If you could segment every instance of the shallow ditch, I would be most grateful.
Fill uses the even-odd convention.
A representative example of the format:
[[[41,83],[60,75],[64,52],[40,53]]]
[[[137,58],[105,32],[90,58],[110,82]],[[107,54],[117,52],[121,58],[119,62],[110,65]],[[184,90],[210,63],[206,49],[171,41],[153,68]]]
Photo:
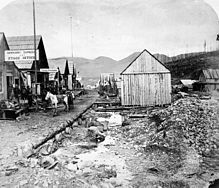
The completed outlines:
[[[118,139],[110,135],[111,128],[117,126],[121,126],[123,118],[119,113],[112,113],[114,112],[107,113],[95,112],[90,110],[70,126],[43,145],[37,149],[34,156],[30,159],[32,167],[39,167],[48,170],[54,169],[59,171],[63,169],[69,172],[74,176],[82,178],[87,184],[92,185],[108,184],[108,186],[116,187],[117,186],[128,187],[129,184],[132,178],[132,174],[128,169],[126,165],[125,157],[121,156],[115,151],[111,150],[111,146],[115,147]],[[89,127],[93,127],[95,126],[105,137],[104,141],[96,143],[95,139],[95,135],[88,134]]]

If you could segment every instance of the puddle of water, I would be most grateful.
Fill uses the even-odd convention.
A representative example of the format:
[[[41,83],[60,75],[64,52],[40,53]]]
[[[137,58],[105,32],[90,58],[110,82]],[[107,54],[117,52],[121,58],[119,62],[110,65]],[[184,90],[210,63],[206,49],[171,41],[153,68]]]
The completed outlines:
[[[123,118],[119,113],[113,112],[109,112],[109,113],[111,116],[107,118],[100,117],[96,119],[98,120],[96,121],[102,122],[107,121],[109,122],[108,126],[114,126],[121,125],[123,120]]]

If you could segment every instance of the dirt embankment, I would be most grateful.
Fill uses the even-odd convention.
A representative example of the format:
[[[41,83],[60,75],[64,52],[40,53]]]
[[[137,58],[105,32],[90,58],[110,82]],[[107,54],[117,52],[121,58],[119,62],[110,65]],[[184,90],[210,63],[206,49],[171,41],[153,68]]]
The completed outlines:
[[[203,101],[195,97],[188,97],[177,100],[170,106],[166,108],[151,108],[140,110],[131,110],[122,113],[122,117],[119,113],[99,113],[91,109],[84,114],[79,120],[72,125],[40,147],[36,151],[35,155],[28,159],[20,158],[14,161],[14,166],[1,165],[2,169],[0,179],[1,185],[29,187],[33,186],[44,187],[89,187],[93,188],[116,187],[136,187],[182,188],[186,187],[197,188],[208,187],[208,182],[218,178],[218,135],[219,131],[218,126],[218,118],[219,110],[218,103],[214,101]],[[96,144],[96,138],[88,133],[88,127],[95,127],[106,136],[104,141],[100,143]],[[8,154],[9,158],[15,154]]]
[[[126,140],[131,145],[135,148],[140,157],[138,158],[140,162],[137,162],[135,166],[137,166],[136,175],[132,182],[135,187],[151,187],[155,186],[166,187],[208,187],[208,182],[218,178],[218,163],[219,165],[218,139],[219,129],[218,125],[219,109],[216,101],[202,101],[195,97],[188,97],[179,100],[167,108],[160,109],[147,112],[149,114],[149,118],[138,120],[132,120],[129,125],[126,126],[121,129],[121,134]],[[143,113],[140,111],[136,113]]]

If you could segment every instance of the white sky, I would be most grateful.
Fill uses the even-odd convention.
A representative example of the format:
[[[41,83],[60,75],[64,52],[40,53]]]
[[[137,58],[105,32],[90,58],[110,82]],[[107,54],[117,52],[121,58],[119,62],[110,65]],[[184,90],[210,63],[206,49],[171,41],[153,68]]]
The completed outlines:
[[[219,0],[204,0],[204,1],[212,6],[212,7],[217,13],[219,16]],[[0,9],[7,5],[8,4],[13,1],[16,1],[14,0],[0,0]],[[19,0],[21,1],[23,0]],[[29,0],[31,1],[33,0]]]
[[[142,46],[148,46],[149,43],[153,43],[154,40],[142,41],[141,46],[140,44],[142,37],[141,35],[136,39],[135,28],[127,30],[121,31],[121,33],[124,33],[118,40],[117,32],[123,29],[118,24],[119,30],[117,31],[118,28],[108,31],[109,27],[102,27],[92,31],[93,33],[89,32],[88,36],[87,32],[90,28],[89,22],[86,26],[81,23],[81,27],[82,29],[75,34],[76,38],[73,37],[73,50],[76,56],[80,56],[92,58],[96,57],[100,55],[105,55],[111,57],[115,59],[119,59],[128,55],[133,52],[142,50]],[[58,54],[61,48],[60,49],[49,41],[48,38],[51,38],[51,34],[40,32],[43,34],[44,44],[46,48],[47,56],[52,57],[57,54],[59,56],[64,55],[70,55],[70,52],[66,52],[67,54],[63,51]],[[64,40],[62,36],[68,36],[69,38],[69,26],[64,30],[56,30],[53,34],[58,33],[53,37],[56,39],[60,39]],[[213,8],[219,16],[219,0],[203,0],[207,3]],[[11,2],[15,0],[0,0],[0,9],[4,7]],[[3,27],[0,28],[5,32],[6,36],[21,35],[23,34],[18,34],[10,33],[11,30],[5,31]],[[183,36],[179,34],[179,38],[175,38],[167,42],[177,43],[174,41],[184,40]],[[63,45],[69,45],[65,48],[70,50],[70,43],[68,38],[66,37],[66,41],[62,41],[59,43],[63,42]],[[154,31],[160,32],[161,27],[158,22],[159,27],[157,28],[155,27],[153,32],[148,34],[154,35]],[[41,21],[41,25],[37,26],[38,32],[40,28],[47,27],[42,24],[46,22]],[[103,23],[99,15],[95,15],[98,22]],[[159,49],[154,48],[155,50],[153,51],[153,46],[151,46],[152,52],[160,52]],[[87,2],[92,4],[96,0],[84,0]],[[165,33],[169,34],[167,37],[171,36],[171,28]],[[84,19],[85,23],[89,19],[89,14]],[[127,46],[136,46],[136,48],[124,49],[129,47]],[[173,30],[178,27],[181,29],[178,25],[173,25]],[[18,28],[16,32],[20,31],[24,33],[24,30]],[[35,2],[42,2],[45,0],[35,0]],[[157,34],[159,41],[159,35],[163,34],[164,30],[161,33]],[[135,19],[130,17],[129,20],[133,21]],[[117,24],[123,23],[120,19]],[[107,21],[112,21],[110,16]],[[16,0],[22,3],[24,0]],[[77,44],[77,38],[81,40]],[[188,49],[183,49],[182,53],[186,51]],[[67,19],[66,24],[69,24],[69,20]],[[149,27],[154,27],[154,25],[149,25]],[[204,39],[199,42],[204,43]],[[187,44],[184,44],[185,48],[187,48]],[[77,28],[73,29],[76,33]],[[32,0],[26,0],[24,1],[28,1],[32,2]],[[129,0],[120,0],[125,2]],[[80,25],[80,19],[77,24]],[[111,12],[110,9],[105,11]],[[167,55],[171,55],[170,54],[163,52]],[[136,20],[137,24],[140,20]],[[194,25],[194,27],[198,27],[198,25]],[[85,50],[84,46],[88,47]],[[93,21],[92,18],[90,24]],[[51,24],[49,27],[53,27]],[[117,41],[121,41],[118,44]],[[162,43],[158,45],[162,46]],[[137,48],[139,44],[139,50]],[[153,1],[155,0],[148,0]],[[120,1],[116,0],[114,1]],[[153,45],[156,46],[156,44]]]

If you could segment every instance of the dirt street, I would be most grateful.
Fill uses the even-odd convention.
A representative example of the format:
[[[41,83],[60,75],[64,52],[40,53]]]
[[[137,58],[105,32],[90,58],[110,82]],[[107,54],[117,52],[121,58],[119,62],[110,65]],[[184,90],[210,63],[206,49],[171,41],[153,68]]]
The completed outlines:
[[[15,174],[9,176],[5,176],[6,172],[6,169],[16,166],[15,164],[20,160],[23,160],[23,151],[27,150],[31,144],[38,142],[47,135],[52,132],[63,124],[66,120],[70,120],[75,117],[89,106],[94,102],[97,96],[96,92],[91,92],[87,95],[83,95],[75,99],[74,108],[68,113],[64,111],[64,107],[58,109],[59,115],[54,117],[53,118],[52,110],[46,113],[42,111],[43,112],[32,113],[28,116],[22,116],[19,121],[5,121],[1,120],[0,123],[0,186],[12,187],[19,184],[19,182],[25,174],[20,171],[20,167],[18,172]],[[28,177],[29,175],[29,171],[26,175]]]
[[[0,154],[0,187],[62,187],[111,188],[115,187],[132,188],[142,187],[155,188],[198,188],[196,187],[204,188],[209,186],[209,182],[219,178],[218,167],[218,146],[215,140],[218,134],[218,117],[219,109],[217,100],[208,100],[202,101],[195,97],[180,99],[170,106],[163,108],[152,108],[137,110],[131,110],[120,112],[97,112],[93,109],[89,109],[78,121],[37,149],[34,154],[29,159],[22,157],[28,151],[29,145],[46,136],[48,133],[53,131],[65,121],[70,119],[82,110],[81,108],[85,109],[98,96],[94,92],[76,99],[76,106],[74,110],[68,113],[60,111],[59,116],[53,118],[51,113],[38,112],[24,118],[20,122],[6,121],[1,121]],[[98,142],[96,136],[88,133],[88,127],[95,127],[105,136],[105,140]]]

